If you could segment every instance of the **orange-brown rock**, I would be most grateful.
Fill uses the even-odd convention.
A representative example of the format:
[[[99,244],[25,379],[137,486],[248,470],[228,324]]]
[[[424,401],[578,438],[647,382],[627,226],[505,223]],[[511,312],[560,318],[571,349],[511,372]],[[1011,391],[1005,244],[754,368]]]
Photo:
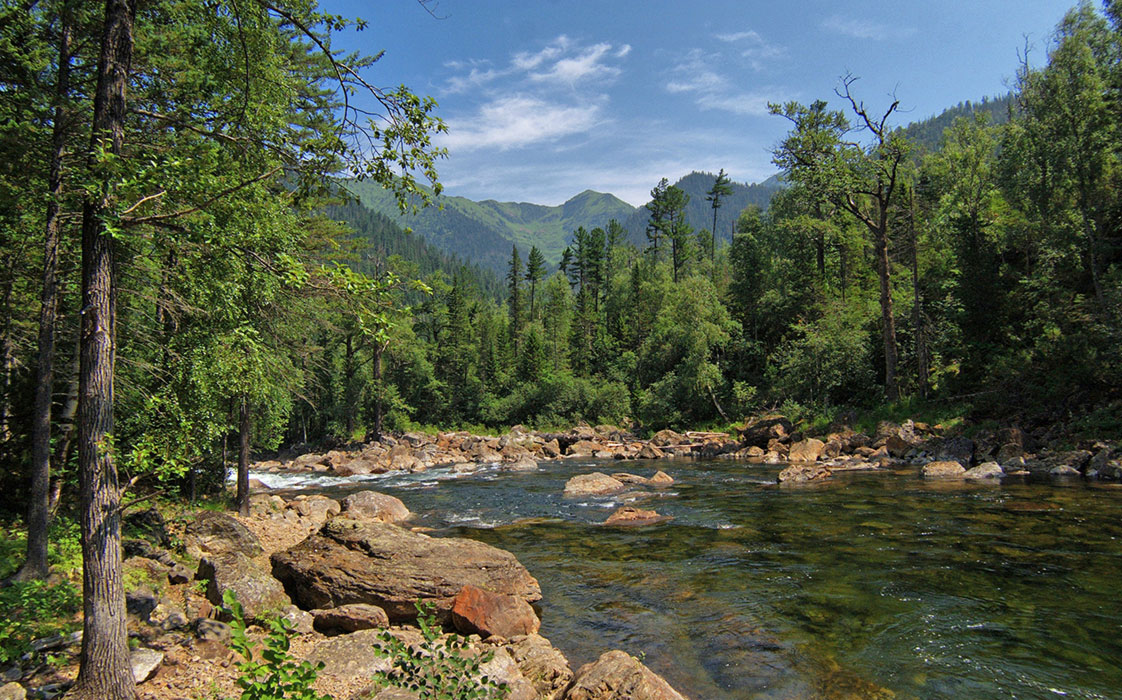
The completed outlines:
[[[464,634],[478,634],[484,638],[494,635],[506,638],[510,638],[520,635],[536,634],[540,626],[540,622],[534,610],[524,599],[510,595],[496,593],[471,585],[465,585],[452,601],[451,620],[456,629]]]
[[[629,506],[624,506],[612,513],[603,524],[605,525],[626,526],[640,526],[654,524],[672,519],[671,516],[663,516],[652,510],[647,510]]]

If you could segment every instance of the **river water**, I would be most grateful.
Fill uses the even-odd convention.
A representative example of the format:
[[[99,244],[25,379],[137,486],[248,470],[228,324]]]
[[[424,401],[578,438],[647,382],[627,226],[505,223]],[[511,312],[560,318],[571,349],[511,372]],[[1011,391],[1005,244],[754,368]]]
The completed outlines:
[[[367,487],[398,496],[434,534],[474,538],[513,552],[542,584],[542,632],[577,666],[614,647],[630,651],[694,700],[726,698],[1120,698],[1122,688],[1122,489],[1074,482],[990,486],[923,482],[916,469],[842,474],[816,486],[776,487],[777,468],[724,461],[616,462],[569,460],[543,463],[537,472],[500,472],[491,468],[467,475],[444,470],[346,479],[254,473],[267,485],[336,496]],[[673,517],[670,522],[636,529],[598,525],[622,502],[620,497],[566,499],[561,495],[566,480],[577,473],[628,471],[649,477],[658,467],[677,481],[634,504]]]

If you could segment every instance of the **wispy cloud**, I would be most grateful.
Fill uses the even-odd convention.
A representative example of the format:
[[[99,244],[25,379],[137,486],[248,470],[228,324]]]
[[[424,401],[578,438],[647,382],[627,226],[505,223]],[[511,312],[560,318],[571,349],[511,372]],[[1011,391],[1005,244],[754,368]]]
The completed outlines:
[[[756,71],[761,71],[771,62],[785,57],[787,53],[784,47],[767,41],[758,31],[748,29],[743,31],[715,34],[715,38],[722,42],[741,47],[740,56],[748,60],[749,66]]]
[[[768,114],[767,105],[769,101],[782,101],[783,97],[774,90],[743,91],[725,76],[717,72],[712,66],[723,65],[719,55],[707,53],[699,49],[693,49],[671,68],[671,77],[664,89],[673,94],[692,94],[698,107],[703,110],[720,110],[746,116],[762,116]]]
[[[441,139],[441,144],[453,152],[493,149],[504,150],[557,140],[563,137],[586,132],[603,121],[602,110],[599,104],[571,105],[547,101],[531,95],[516,95],[496,99],[481,106],[477,112],[466,118],[456,118],[448,121],[449,132]]]
[[[915,33],[915,29],[910,27],[895,27],[878,21],[834,15],[823,21],[821,25],[826,31],[857,39],[868,40],[885,40],[910,36]]]
[[[508,85],[519,86],[528,82],[543,84],[548,83],[564,84],[573,87],[601,85],[620,76],[622,69],[613,63],[623,59],[632,51],[629,44],[614,45],[605,41],[587,46],[565,35],[560,35],[538,50],[513,53],[507,65],[498,67],[467,61],[448,62],[446,66],[461,73],[450,77],[444,89],[446,93],[464,93],[503,79]]]

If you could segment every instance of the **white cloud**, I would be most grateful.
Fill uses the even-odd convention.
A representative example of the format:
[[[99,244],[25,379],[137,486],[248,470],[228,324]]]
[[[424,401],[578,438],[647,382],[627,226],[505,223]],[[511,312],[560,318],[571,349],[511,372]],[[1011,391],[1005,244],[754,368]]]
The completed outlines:
[[[746,46],[740,52],[741,57],[748,59],[748,63],[753,70],[760,71],[764,69],[769,62],[786,56],[786,49],[782,46],[770,43],[764,37],[754,30],[747,30],[737,32],[721,33],[714,35],[721,42]]]
[[[508,64],[500,68],[491,67],[486,62],[458,60],[446,62],[445,66],[459,73],[448,79],[444,89],[447,94],[463,94],[505,78],[507,90],[512,87],[523,89],[530,83],[560,83],[574,88],[600,85],[617,77],[623,72],[614,62],[624,59],[632,50],[628,43],[616,46],[605,41],[587,47],[565,35],[559,35],[537,51],[523,51],[512,54]]]
[[[671,71],[673,78],[666,83],[665,89],[672,94],[693,94],[696,105],[703,110],[719,110],[741,115],[763,116],[768,114],[767,105],[769,101],[780,102],[785,98],[774,91],[741,91],[726,77],[715,71],[711,66],[723,64],[720,56],[693,49],[675,65]]]
[[[621,71],[617,67],[605,65],[602,60],[611,50],[612,46],[607,43],[602,43],[582,49],[575,55],[558,60],[546,71],[529,75],[532,80],[540,82],[559,82],[572,85],[585,78],[611,78],[619,75]]]
[[[753,30],[748,30],[739,32],[715,34],[715,37],[719,40],[728,43],[735,43],[743,40],[750,39],[756,42],[762,42],[763,40],[759,33]]]
[[[600,105],[594,104],[560,104],[529,95],[515,95],[496,99],[482,106],[475,115],[468,119],[456,118],[448,121],[449,132],[440,139],[440,145],[448,148],[451,153],[484,149],[507,150],[560,139],[566,136],[587,132],[602,121]]]
[[[909,36],[915,33],[915,29],[906,27],[894,27],[877,21],[845,17],[834,15],[823,21],[821,26],[825,30],[855,39],[870,40],[884,40]]]

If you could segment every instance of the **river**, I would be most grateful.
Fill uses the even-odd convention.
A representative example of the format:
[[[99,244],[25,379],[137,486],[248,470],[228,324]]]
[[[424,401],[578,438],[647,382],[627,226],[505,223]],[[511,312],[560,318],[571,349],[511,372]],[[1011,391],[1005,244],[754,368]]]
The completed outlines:
[[[836,475],[831,481],[793,488],[775,486],[778,468],[723,461],[616,462],[565,460],[543,463],[537,472],[501,472],[490,468],[468,475],[445,470],[344,479],[315,475],[252,474],[269,486],[335,495],[370,487],[399,497],[435,535],[469,536],[512,552],[541,582],[542,633],[567,655],[575,668],[613,647],[630,651],[694,700],[785,698],[1122,698],[1122,489],[1078,482],[987,485],[923,482],[917,468]],[[598,525],[622,502],[618,497],[567,499],[561,496],[566,480],[577,473],[627,471],[649,477],[657,467],[673,475],[676,483],[635,504],[673,517],[673,521],[637,529]]]

